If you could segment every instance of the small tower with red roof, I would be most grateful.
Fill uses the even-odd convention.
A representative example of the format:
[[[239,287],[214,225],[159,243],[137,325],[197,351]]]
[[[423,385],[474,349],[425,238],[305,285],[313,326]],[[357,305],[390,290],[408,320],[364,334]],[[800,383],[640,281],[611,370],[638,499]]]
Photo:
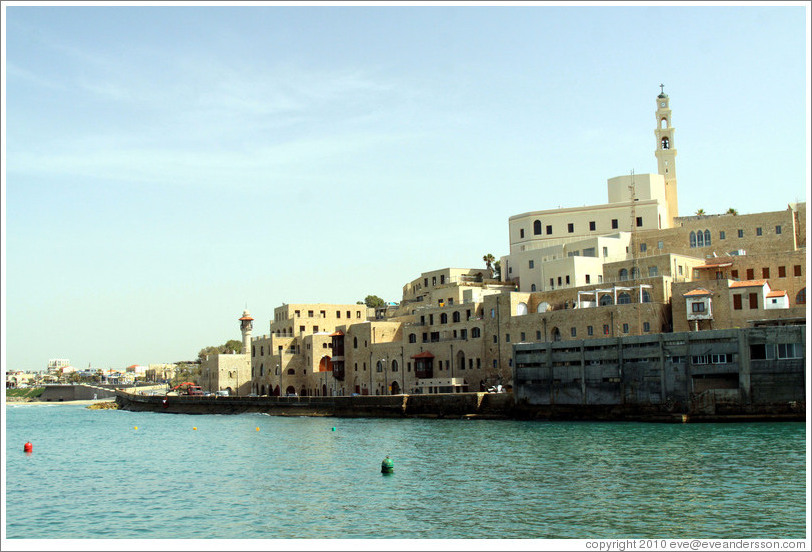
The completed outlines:
[[[243,354],[250,354],[251,340],[251,335],[254,319],[250,315],[249,311],[245,309],[241,318],[239,318],[243,341]]]

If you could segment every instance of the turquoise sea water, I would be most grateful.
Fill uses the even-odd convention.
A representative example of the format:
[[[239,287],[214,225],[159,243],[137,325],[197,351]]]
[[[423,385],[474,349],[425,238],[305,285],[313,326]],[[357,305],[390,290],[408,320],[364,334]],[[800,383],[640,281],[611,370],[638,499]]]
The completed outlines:
[[[184,538],[272,539],[279,538],[805,538],[805,428],[803,423],[745,424],[674,424],[484,421],[399,419],[282,418],[263,415],[184,415],[95,410],[68,404],[6,406],[6,514],[8,538]],[[381,476],[380,463],[387,454],[394,460],[395,474]],[[25,441],[33,443],[33,454],[22,452]]]

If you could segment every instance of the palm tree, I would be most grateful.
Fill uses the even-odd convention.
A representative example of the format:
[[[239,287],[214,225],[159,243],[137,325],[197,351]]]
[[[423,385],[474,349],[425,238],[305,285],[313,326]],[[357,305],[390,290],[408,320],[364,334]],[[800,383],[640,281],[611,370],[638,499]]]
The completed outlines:
[[[726,214],[735,216],[739,214],[738,213],[737,210],[731,207],[731,209],[730,207],[726,213]]]
[[[697,210],[695,214],[698,216],[702,216],[706,214],[704,210],[704,209],[701,208]]]
[[[491,254],[489,253],[483,256],[483,260],[485,263],[488,270],[492,270],[492,265],[495,260],[495,257]]]

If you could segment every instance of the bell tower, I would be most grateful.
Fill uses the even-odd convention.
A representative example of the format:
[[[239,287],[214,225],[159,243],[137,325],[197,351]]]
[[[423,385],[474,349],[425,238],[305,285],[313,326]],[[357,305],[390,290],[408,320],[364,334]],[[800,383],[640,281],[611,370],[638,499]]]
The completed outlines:
[[[243,352],[241,353],[251,355],[251,335],[253,323],[253,319],[250,315],[249,311],[247,309],[243,311],[243,315],[240,319],[240,325],[243,341]]]
[[[664,85],[660,84],[661,92],[656,99],[657,103],[655,115],[656,119],[655,135],[657,140],[657,146],[655,152],[658,163],[658,173],[664,177],[668,220],[668,227],[673,227],[673,219],[678,216],[678,204],[675,159],[677,152],[674,145],[674,130],[671,119],[670,99],[664,92]]]

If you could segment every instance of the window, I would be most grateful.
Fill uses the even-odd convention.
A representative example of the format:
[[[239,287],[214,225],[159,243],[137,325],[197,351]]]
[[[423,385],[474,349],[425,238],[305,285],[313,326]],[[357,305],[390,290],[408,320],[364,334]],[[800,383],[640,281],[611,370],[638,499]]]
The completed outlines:
[[[476,327],[471,330],[471,334],[472,338],[477,338],[481,337],[481,329],[477,327]]]
[[[534,260],[529,260],[529,269],[533,269],[534,267]]]
[[[551,287],[552,289],[554,286],[554,279],[552,278],[551,277],[549,283]]]
[[[762,270],[762,278],[767,279],[771,278],[770,277],[770,271],[769,267],[763,267]]]
[[[464,340],[468,339],[467,338],[467,329],[461,329],[460,332],[460,338]]]
[[[609,335],[609,326],[608,324],[604,324],[603,327],[603,331],[604,335]]]
[[[704,232],[704,236],[705,246],[710,246],[711,244],[711,236],[710,231],[706,229]]]
[[[505,342],[506,341],[508,344],[510,341],[510,334],[506,334]]]
[[[585,276],[585,283],[588,284],[590,283],[590,276],[591,275],[587,274]]]
[[[754,269],[747,269],[746,272],[746,279],[749,280],[753,280],[754,278]]]
[[[762,236],[762,229],[761,227],[757,227],[756,230],[756,236]]]
[[[782,233],[782,227],[779,225],[778,224],[775,228],[775,232],[778,236],[779,235]]]
[[[539,330],[537,330],[536,334],[536,338],[537,340],[541,340],[541,331]]]
[[[546,234],[548,235],[552,235],[553,233],[553,229],[552,225],[547,225],[546,228]]]
[[[692,308],[692,312],[695,313],[701,313],[705,312],[705,306],[704,302],[694,302],[691,304]]]
[[[567,227],[568,229],[568,233],[573,233],[574,231],[574,223],[568,223]]]
[[[744,231],[742,229],[738,229],[737,232],[738,238],[743,238],[744,236]]]
[[[802,275],[801,272],[801,265],[794,265],[793,270],[793,272],[794,276],[799,277]]]
[[[493,343],[497,343],[498,341],[498,337],[495,333],[492,337],[493,339]]]
[[[312,318],[313,316],[314,318],[314,312],[313,310],[309,310],[308,313],[308,317]]]
[[[360,319],[361,317],[361,311],[356,311],[356,318]]]
[[[697,239],[695,231],[691,231],[689,235],[689,245],[692,249],[693,248],[697,247]]]
[[[724,364],[729,363],[732,359],[732,355],[724,354],[711,354],[710,359],[712,364]]]
[[[643,325],[643,331],[646,332],[650,332],[650,323],[648,322],[644,322]]]
[[[779,278],[783,278],[786,277],[786,267],[784,266],[779,266],[778,269],[778,276]]]
[[[455,323],[460,322],[461,317],[459,312],[457,311],[455,311],[452,315],[452,321]]]
[[[628,280],[628,270],[625,268],[621,268],[623,269],[620,269],[618,278],[622,281]]]
[[[575,327],[571,327],[571,337],[576,337],[577,331]]]
[[[313,333],[318,333],[319,329],[319,327],[318,326],[314,326],[313,329]]]
[[[645,303],[650,303],[651,299],[650,295],[648,291],[644,289],[643,291],[642,289],[642,302]]]
[[[720,231],[719,234],[719,239],[721,240],[725,240],[726,236],[725,235],[725,231]]]
[[[524,238],[524,229],[520,229],[520,239],[523,238]]]
[[[731,270],[731,278],[735,280],[737,280],[739,276],[738,271],[739,270]]]
[[[629,324],[627,323],[625,323],[622,325],[622,329],[623,333],[628,333],[629,331]]]
[[[416,334],[412,333],[410,334],[409,335],[409,343],[415,343],[417,342],[417,338]]]
[[[562,284],[562,278],[559,276],[557,279],[558,286],[561,286]]]
[[[255,356],[256,356],[255,346],[252,346],[252,357]]]
[[[756,293],[750,293],[749,296],[749,305],[750,309],[757,309],[758,307],[758,294]]]
[[[797,343],[790,343],[786,344],[777,344],[777,359],[796,359],[803,358],[803,349],[801,344]]]
[[[604,258],[608,257],[608,247],[605,247],[605,245],[602,249],[603,256]]]
[[[613,298],[610,294],[605,294],[600,297],[599,301],[599,305],[601,306],[605,306],[613,304]]]
[[[433,276],[432,279],[432,286],[436,286],[436,276]]]
[[[433,325],[434,324],[433,319],[433,314],[430,314],[429,317],[429,325]]]
[[[442,313],[440,317],[440,323],[442,324],[446,324],[448,321],[448,317],[446,313]]]
[[[566,275],[565,278],[565,283],[569,285],[570,283],[570,275]]]
[[[796,298],[796,304],[804,304],[806,303],[805,298],[805,287],[804,287],[797,293]]]
[[[358,341],[357,337],[354,337],[353,340],[353,348],[357,348],[358,346]]]
[[[683,274],[683,267],[684,266],[680,265],[678,267],[678,273],[681,277]]]
[[[520,335],[520,341],[523,342],[526,340],[526,336],[525,332],[521,332]]]
[[[533,224],[534,231],[534,235],[539,235],[542,233],[541,228],[541,224],[540,220],[535,220]]]
[[[391,370],[393,372],[398,372],[398,362],[395,360],[392,361]]]
[[[495,310],[496,309],[492,308],[490,310],[490,317],[493,318],[495,317]]]
[[[649,277],[654,277],[658,275],[658,267],[656,266],[649,266],[648,269]]]
[[[664,242],[661,240],[659,240],[658,243],[658,249],[662,250],[664,247]]]
[[[641,217],[636,217],[636,226],[638,227],[642,227],[643,225],[643,218]]]
[[[346,311],[346,318],[351,318],[351,311]]]
[[[629,294],[625,292],[622,293],[617,296],[617,300],[618,304],[630,304],[631,302],[631,298]]]
[[[705,243],[704,242],[704,235],[702,231],[698,231],[696,235],[697,243],[697,247],[704,247]]]
[[[536,290],[536,284],[531,284],[531,292],[535,292]]]
[[[587,334],[588,336],[592,336],[593,334],[593,326],[589,325],[591,326],[587,326]]]
[[[595,231],[596,229],[596,222],[594,221],[590,221],[589,224],[589,230],[591,231]]]
[[[710,363],[709,362],[709,355],[696,355],[691,357],[691,360],[692,364],[698,365],[702,365]]]
[[[645,243],[641,243],[640,246],[640,251],[642,252],[646,252],[647,250],[647,244]]]
[[[613,229],[617,229],[618,227],[618,219],[612,219],[611,222],[611,228]]]

